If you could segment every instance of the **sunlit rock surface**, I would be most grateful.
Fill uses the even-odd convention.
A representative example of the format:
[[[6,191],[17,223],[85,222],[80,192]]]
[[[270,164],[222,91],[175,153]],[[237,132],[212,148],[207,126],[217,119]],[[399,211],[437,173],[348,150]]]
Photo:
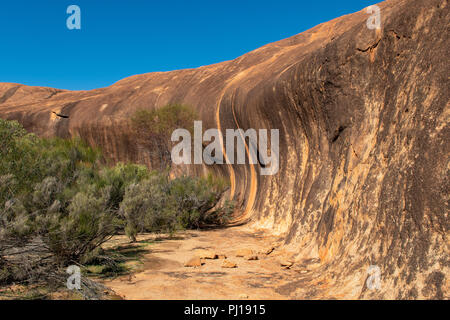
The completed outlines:
[[[369,16],[365,10],[330,21],[293,37],[267,45],[234,60],[195,69],[139,75],[122,80],[107,88],[78,92],[0,83],[0,117],[19,120],[26,128],[42,136],[80,136],[93,145],[100,146],[115,161],[135,161],[150,165],[148,154],[137,145],[127,122],[134,110],[157,108],[170,103],[184,103],[198,110],[204,128],[280,129],[280,171],[274,176],[260,176],[260,165],[243,165],[183,168],[198,175],[206,169],[213,169],[231,179],[230,195],[238,201],[242,221],[249,220],[251,225],[285,236],[285,249],[293,253],[297,264],[303,264],[312,271],[300,275],[286,290],[306,298],[448,298],[449,276],[449,132],[449,8],[446,0],[400,0],[381,2],[381,30],[369,30],[365,24]],[[377,290],[367,289],[368,268],[377,265],[381,272],[381,287]]]

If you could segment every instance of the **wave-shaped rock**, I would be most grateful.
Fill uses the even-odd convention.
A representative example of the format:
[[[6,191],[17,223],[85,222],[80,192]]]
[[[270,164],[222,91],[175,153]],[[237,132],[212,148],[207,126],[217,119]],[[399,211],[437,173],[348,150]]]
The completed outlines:
[[[110,87],[89,91],[70,91],[10,84],[0,84],[0,117],[18,120],[28,129],[42,136],[81,136],[93,145],[98,145],[116,161],[130,160],[149,164],[148,156],[136,144],[127,121],[134,110],[145,108],[157,108],[170,103],[184,103],[196,108],[205,128],[280,129],[280,171],[274,176],[261,176],[259,165],[233,165],[214,168],[231,178],[231,194],[242,208],[242,218],[251,220],[254,226],[268,228],[285,236],[285,248],[294,253],[298,263],[308,266],[308,261],[320,261],[311,272],[303,274],[287,290],[303,293],[303,297],[392,298],[448,298],[449,270],[448,221],[449,179],[449,71],[447,58],[449,50],[449,8],[446,0],[400,0],[381,2],[381,30],[371,30],[365,25],[369,16],[365,10],[330,21],[291,38],[267,45],[232,61],[194,69],[134,76],[120,81]],[[381,288],[370,291],[366,285],[369,265],[377,265],[381,273]],[[204,168],[189,168],[198,172]]]

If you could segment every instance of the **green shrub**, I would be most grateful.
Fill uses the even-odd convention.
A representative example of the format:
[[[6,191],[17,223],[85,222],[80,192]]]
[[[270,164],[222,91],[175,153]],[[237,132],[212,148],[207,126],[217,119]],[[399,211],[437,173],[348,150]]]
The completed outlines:
[[[129,164],[124,164],[120,163],[111,168],[103,167],[99,174],[99,178],[97,184],[97,188],[106,188],[109,195],[107,201],[110,208],[117,210],[124,197],[126,185],[127,186],[134,183],[138,183],[149,176],[149,170],[144,166]]]
[[[131,184],[126,188],[125,195],[120,207],[120,213],[126,222],[125,232],[134,242],[136,239],[136,235],[141,232],[173,232],[178,228],[174,214],[173,206],[168,196],[167,181],[167,177],[157,173],[153,173],[148,179],[144,180],[140,183]]]
[[[178,104],[170,104],[161,108],[150,110],[139,110],[134,113],[131,119],[132,128],[134,129],[136,138],[139,145],[143,147],[151,157],[152,163],[159,164],[159,168],[156,164],[154,167],[164,171],[170,166],[171,158],[171,149],[172,143],[171,138],[172,134],[175,129],[182,128],[193,131],[193,124],[196,117],[196,113],[192,109],[187,106]]]
[[[97,196],[93,191],[89,191],[77,193],[71,200],[66,212],[64,213],[59,210],[49,211],[45,217],[39,222],[42,239],[57,258],[59,262],[65,265],[71,262],[77,262],[82,261],[83,257],[100,246],[114,235],[117,230],[117,226],[114,214],[107,209],[105,205],[105,199]]]
[[[132,164],[120,164],[110,167],[105,165],[100,151],[90,147],[78,138],[66,140],[58,138],[44,139],[28,133],[16,122],[0,120],[0,282],[22,280],[31,281],[48,277],[52,270],[75,263],[84,263],[98,259],[111,261],[100,253],[102,244],[116,234],[124,231],[133,241],[140,232],[173,232],[187,228],[199,228],[207,224],[225,224],[233,207],[229,204],[219,205],[221,196],[228,186],[224,181],[210,176],[203,178],[183,177],[169,179],[167,172],[150,172],[146,167]],[[139,117],[145,125],[155,120],[158,124],[154,132],[161,133],[192,118],[190,111],[180,106],[170,106],[156,112],[142,113]],[[178,117],[172,118],[170,112],[179,112]],[[109,262],[110,267],[114,269],[116,264]]]
[[[126,221],[125,233],[134,241],[139,232],[165,232],[172,233],[178,230],[197,228],[209,224],[226,224],[233,209],[233,205],[228,201],[225,207],[215,208],[221,196],[226,188],[226,184],[210,176],[206,178],[196,178],[184,176],[171,180],[161,173],[153,173],[151,177],[138,184],[132,184],[126,189],[124,198],[119,211]]]
[[[208,213],[212,210],[219,200],[224,190],[224,189],[215,183],[211,176],[206,179],[202,178],[194,178],[187,176],[183,176],[170,181],[170,196],[176,205],[177,215],[179,224],[184,228],[198,228],[203,224],[208,223]]]

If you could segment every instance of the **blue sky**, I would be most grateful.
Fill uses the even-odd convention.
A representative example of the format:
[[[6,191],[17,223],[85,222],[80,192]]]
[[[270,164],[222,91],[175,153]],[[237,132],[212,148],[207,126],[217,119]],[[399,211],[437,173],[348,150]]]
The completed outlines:
[[[329,0],[309,1],[277,0],[273,1],[259,0],[158,0],[46,0],[32,1],[17,0],[0,2],[0,82],[10,82],[75,90],[93,89],[108,86],[121,79],[135,74],[197,67],[232,59],[266,44],[292,36],[331,19],[360,10],[379,1],[353,0]],[[81,30],[69,30],[65,24],[69,16],[66,12],[68,6],[74,4],[81,8]]]

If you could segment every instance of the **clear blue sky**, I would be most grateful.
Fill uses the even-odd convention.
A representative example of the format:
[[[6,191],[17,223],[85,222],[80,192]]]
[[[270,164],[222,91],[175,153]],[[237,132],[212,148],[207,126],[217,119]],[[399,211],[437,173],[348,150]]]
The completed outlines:
[[[196,67],[233,59],[268,43],[283,39],[304,31],[318,24],[346,14],[358,11],[379,1],[375,0],[318,0],[314,1],[292,0],[147,0],[35,0],[0,1],[0,82],[10,82],[75,90],[98,88],[108,86],[119,80],[132,75],[156,71],[165,71]],[[68,5],[77,4],[81,9],[81,30],[67,30],[66,21],[69,16],[66,12]]]

